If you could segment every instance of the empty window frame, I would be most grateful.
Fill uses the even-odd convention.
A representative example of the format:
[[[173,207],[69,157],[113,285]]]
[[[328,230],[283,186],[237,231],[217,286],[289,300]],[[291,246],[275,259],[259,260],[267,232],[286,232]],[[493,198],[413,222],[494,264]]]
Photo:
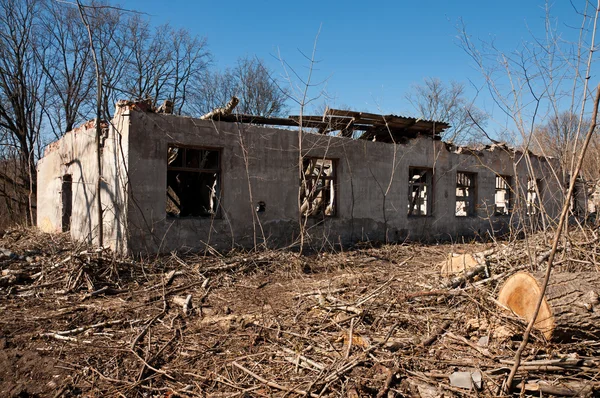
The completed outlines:
[[[214,217],[219,215],[220,189],[220,179],[221,175],[220,162],[220,150],[215,149],[187,147],[174,145],[169,145],[167,161],[166,212],[169,217]]]
[[[457,172],[456,193],[456,201],[455,216],[460,217],[466,217],[475,216],[476,190],[476,173],[461,172]]]
[[[414,168],[409,168],[408,191],[408,216],[428,216],[432,214],[432,170],[427,168]]]
[[[529,177],[527,184],[527,215],[534,215],[540,213],[541,200],[540,196],[542,191],[542,183],[541,179],[536,179]]]
[[[507,176],[497,175],[495,179],[495,202],[494,215],[498,216],[509,215],[511,210],[512,203],[511,202],[511,176]]]
[[[303,178],[301,182],[301,215],[309,217],[330,217],[336,215],[336,208],[335,201],[337,185],[336,180],[335,160],[331,159],[315,158],[304,158],[303,163]]]
[[[73,197],[72,190],[72,175],[67,174],[62,177],[62,188],[61,192],[62,206],[62,231],[65,232],[70,231],[71,226],[72,208]]]

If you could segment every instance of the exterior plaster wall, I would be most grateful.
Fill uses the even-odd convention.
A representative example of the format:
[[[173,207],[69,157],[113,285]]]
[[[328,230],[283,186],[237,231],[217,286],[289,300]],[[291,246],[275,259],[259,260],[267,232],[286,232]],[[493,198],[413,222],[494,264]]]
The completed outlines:
[[[129,202],[128,192],[129,188],[128,163],[129,155],[129,120],[125,117],[119,117],[121,110],[117,108],[117,116],[109,127],[108,134],[104,140],[102,163],[102,200],[104,235],[104,245],[120,252],[128,252],[127,239],[127,210]],[[93,164],[97,161],[94,157]]]
[[[129,238],[128,247],[134,252],[169,251],[182,248],[203,249],[208,246],[225,249],[238,245],[249,246],[266,242],[270,246],[284,246],[293,243],[299,235],[298,218],[298,132],[241,124],[226,123],[131,111],[129,116],[129,174],[131,186],[127,215]],[[307,219],[307,229],[310,242],[316,246],[365,240],[442,239],[456,239],[506,229],[508,225],[529,222],[516,216],[490,217],[493,212],[496,173],[513,176],[513,189],[522,194],[526,192],[528,174],[523,155],[494,146],[492,150],[458,152],[448,149],[447,144],[423,137],[398,145],[311,134],[303,134],[302,153],[306,156],[334,159],[337,179],[336,200],[336,215],[325,220]],[[169,144],[216,148],[221,149],[221,218],[171,218],[166,216],[167,151]],[[424,217],[407,217],[409,167],[433,168],[433,215]],[[455,217],[456,171],[477,173],[476,181],[477,215],[472,217]],[[550,215],[556,215],[560,201],[560,187],[551,176],[547,161],[531,157],[537,178],[542,178],[543,200]],[[259,214],[254,210],[259,201],[266,202],[266,211]]]
[[[63,179],[64,175],[72,175],[72,205],[70,233],[74,240],[98,243],[97,212],[96,199],[97,191],[96,186],[98,173],[96,155],[96,136],[95,125],[89,128],[81,127],[67,133],[57,141],[48,146],[43,157],[37,164],[37,224],[40,229],[47,232],[62,232],[63,203],[62,199]],[[104,245],[120,251],[126,251],[126,214],[125,210],[127,203],[126,184],[125,161],[127,155],[126,140],[121,140],[121,134],[126,132],[128,125],[123,125],[120,134],[115,127],[111,126],[104,141],[103,158],[102,202],[104,214]],[[120,147],[119,142],[124,142],[124,148]],[[122,124],[125,119],[117,118]]]

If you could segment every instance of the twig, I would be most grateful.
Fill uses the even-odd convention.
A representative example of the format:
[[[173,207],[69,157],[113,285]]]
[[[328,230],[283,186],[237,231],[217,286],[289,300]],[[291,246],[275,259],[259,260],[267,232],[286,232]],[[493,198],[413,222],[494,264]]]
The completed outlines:
[[[314,361],[306,357],[301,355],[290,349],[286,347],[281,347],[281,350],[288,354],[294,355],[302,361],[305,362],[312,367],[317,369],[320,370],[324,370],[326,366],[322,364]]]
[[[324,293],[320,290],[315,290],[317,291],[311,291],[298,294],[293,297],[296,299],[303,297],[314,296],[321,295]],[[331,290],[328,290],[326,293],[328,294],[341,293],[346,291],[350,289],[349,287],[342,287],[344,288],[339,288]]]
[[[354,317],[351,321],[348,336],[348,344],[347,349],[345,354],[345,358],[348,359],[349,358],[352,346],[353,339],[354,319]]]
[[[126,320],[118,320],[114,321],[108,321],[100,323],[68,330],[55,332],[55,334],[63,336],[67,336],[81,333],[87,330],[96,328],[100,328],[108,326],[118,325],[124,323]],[[140,322],[139,321],[133,321],[129,323]]]
[[[403,297],[407,301],[411,300],[415,298],[425,297],[442,296],[451,296],[460,295],[464,293],[458,289],[458,291],[454,290],[430,290],[428,291],[422,291],[408,294]]]
[[[387,393],[389,390],[392,384],[395,375],[399,370],[398,368],[394,368],[390,369],[388,368],[386,369],[387,373],[386,379],[384,383],[384,384],[377,394],[376,398],[382,398],[387,395]]]
[[[451,332],[447,332],[446,336],[454,340],[456,340],[462,342],[462,343],[467,345],[475,350],[481,354],[491,359],[495,359],[493,355],[490,354],[489,350],[485,349],[474,344],[462,336],[455,335],[455,334]]]
[[[175,378],[171,376],[164,371],[153,367],[143,358],[133,349],[129,350],[142,362],[144,366],[156,373],[159,373],[172,380],[175,380]],[[142,373],[144,369],[145,368],[142,368]]]
[[[487,270],[488,266],[485,264],[473,268],[467,271],[465,275],[460,277],[455,278],[445,284],[444,287],[451,288],[455,288],[460,286],[467,281],[473,279],[477,275]]]
[[[363,362],[364,362],[364,359],[356,359],[348,363],[340,368],[335,370],[324,379],[324,383],[329,383],[337,379],[344,374],[349,371]],[[370,350],[367,351],[370,352]]]
[[[73,337],[70,337],[61,335],[54,333],[43,333],[39,335],[43,337],[50,337],[60,340],[72,342],[79,342],[79,340]]]
[[[446,321],[437,329],[422,343],[421,342],[421,346],[426,347],[430,345],[451,325],[451,321]]]
[[[395,276],[389,279],[384,283],[368,295],[359,301],[355,304],[358,307],[366,302],[372,298],[376,297],[381,291],[393,281],[396,277]],[[411,258],[412,260],[412,256],[400,264],[399,267],[405,265]]]
[[[280,385],[274,382],[269,381],[254,373],[248,369],[238,363],[234,361],[232,365],[243,371],[249,375],[253,377],[264,384],[277,389],[283,391],[294,393],[305,396],[309,396],[311,397],[318,398],[318,395],[316,394],[301,390],[287,387]]]
[[[126,293],[129,291],[127,290],[110,288],[109,286],[105,286],[95,291],[93,291],[89,293],[84,296],[84,299],[96,296],[103,295],[114,295],[119,294]]]
[[[58,263],[54,265],[47,270],[43,270],[31,276],[32,279],[36,279],[40,277],[45,273],[43,272],[48,272],[53,270],[65,264],[73,258],[72,256],[67,256],[66,258],[62,260]]]

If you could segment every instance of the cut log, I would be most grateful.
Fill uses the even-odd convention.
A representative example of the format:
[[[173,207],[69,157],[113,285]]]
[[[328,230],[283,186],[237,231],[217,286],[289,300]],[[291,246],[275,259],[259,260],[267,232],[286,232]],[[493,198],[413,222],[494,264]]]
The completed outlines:
[[[450,277],[456,274],[462,273],[480,265],[484,265],[486,257],[493,252],[489,250],[487,251],[472,254],[468,253],[462,254],[453,253],[449,253],[447,258],[439,264],[441,275],[445,277]]]
[[[600,291],[600,273],[590,272],[579,272],[577,273],[557,273],[552,275],[548,285],[544,299],[534,325],[548,340],[561,341],[569,341],[575,338],[584,339],[600,339],[600,304],[598,300],[598,295]],[[532,318],[541,289],[544,273],[536,273],[520,272],[510,277],[502,287],[499,293],[498,301],[529,322]]]
[[[441,267],[441,272],[442,276],[448,276],[459,273],[479,265],[478,261],[469,253],[457,255],[449,252],[448,258],[444,261],[440,263]]]

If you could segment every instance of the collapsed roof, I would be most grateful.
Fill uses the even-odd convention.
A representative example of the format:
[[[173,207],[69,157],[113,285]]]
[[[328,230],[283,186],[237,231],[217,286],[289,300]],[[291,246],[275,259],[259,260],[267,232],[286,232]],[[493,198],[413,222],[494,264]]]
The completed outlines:
[[[329,134],[343,137],[390,143],[401,143],[421,135],[427,136],[435,140],[441,140],[441,132],[451,127],[448,123],[437,121],[393,115],[386,115],[327,108],[322,116],[315,116],[293,115],[286,118],[282,117],[272,117],[232,113],[240,101],[235,95],[224,107],[218,108],[200,117],[200,119],[249,124],[278,126],[299,127],[314,129],[320,134]],[[146,112],[167,113],[172,113],[173,103],[167,100],[159,108],[154,108],[151,100],[144,100],[140,101],[119,101],[116,107],[128,107]]]
[[[319,134],[330,134],[337,131],[337,136],[391,143],[399,143],[423,134],[439,141],[441,132],[450,127],[448,123],[393,115],[384,115],[327,108],[323,116],[306,116],[294,115],[287,118],[275,117],[268,117],[240,114],[225,114],[218,112],[210,115],[207,119],[229,122],[248,123],[262,125],[300,127],[316,129]]]

